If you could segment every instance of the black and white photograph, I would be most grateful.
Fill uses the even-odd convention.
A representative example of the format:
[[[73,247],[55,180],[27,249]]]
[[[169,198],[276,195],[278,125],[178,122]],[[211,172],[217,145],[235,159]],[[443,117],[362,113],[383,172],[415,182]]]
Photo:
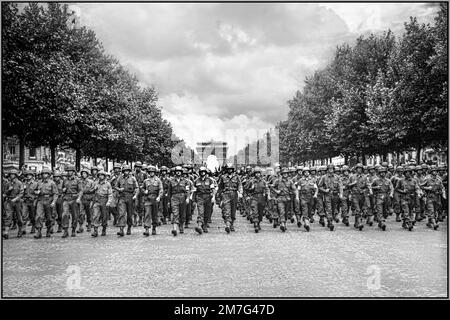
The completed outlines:
[[[167,311],[173,318],[255,314],[273,316],[281,311],[269,299],[370,299],[448,299],[448,2],[1,2],[1,169],[2,175],[1,300],[53,299],[175,300],[179,306]],[[223,301],[215,308],[202,307],[194,301],[183,305],[183,299]],[[241,299],[240,305],[226,304],[227,299]],[[246,305],[245,299],[260,302]]]

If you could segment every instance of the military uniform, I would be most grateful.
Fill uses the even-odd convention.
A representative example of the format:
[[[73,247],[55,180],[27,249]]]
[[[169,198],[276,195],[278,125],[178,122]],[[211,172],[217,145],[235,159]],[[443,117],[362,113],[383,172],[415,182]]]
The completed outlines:
[[[127,224],[127,235],[131,234],[131,227],[133,224],[134,207],[135,201],[139,192],[139,187],[137,182],[134,176],[130,174],[126,176],[123,173],[117,180],[115,187],[119,189],[118,208],[118,213],[117,226],[121,229],[118,233],[119,236],[123,236],[123,229]],[[124,171],[130,168],[123,170]]]
[[[139,170],[134,172],[134,176],[138,184],[139,188],[139,192],[135,201],[135,213],[133,217],[133,226],[137,226],[137,225],[141,226],[144,215],[145,210],[144,205],[144,198],[142,192],[143,184],[144,182],[148,177],[147,173],[144,172]],[[138,220],[137,222],[136,218],[137,216]]]
[[[13,218],[15,219],[19,228],[18,237],[22,236],[22,228],[25,228],[24,223],[22,217],[22,199],[24,192],[24,187],[22,182],[18,178],[18,173],[16,173],[16,177],[10,181],[6,182],[4,194],[4,212],[2,216],[3,220],[2,225],[5,229],[4,237],[7,238],[7,231],[11,226]]]
[[[329,226],[331,230],[333,225],[332,222],[333,220],[337,220],[338,211],[339,207],[339,202],[343,192],[342,183],[340,177],[333,173],[331,174],[326,174],[320,178],[318,183],[319,193],[323,199],[325,210],[325,214],[322,214],[320,218],[322,222],[324,217],[326,217]]]
[[[411,176],[411,177],[401,179],[398,184],[398,190],[401,194],[400,201],[401,199],[401,205],[404,216],[403,217],[403,227],[412,230],[413,226],[413,221],[415,221],[415,214],[414,210],[416,202],[416,198],[419,194],[420,189],[416,179]]]
[[[51,232],[52,225],[53,219],[53,208],[56,204],[58,197],[58,190],[53,180],[46,179],[39,183],[38,188],[38,192],[39,192],[36,211],[36,222],[35,224],[38,231],[38,238],[42,227],[44,220],[46,225],[47,231],[47,236],[50,236]]]
[[[93,214],[93,221],[94,233],[92,234],[95,238],[97,235],[97,228],[102,226],[102,236],[106,236],[106,230],[108,223],[109,212],[108,208],[113,201],[113,190],[111,184],[106,180],[106,172],[100,171],[99,175],[104,175],[105,179],[97,181],[94,188],[95,192],[93,198],[92,204]]]
[[[222,216],[224,221],[226,225],[231,231],[234,229],[233,225],[236,218],[236,209],[237,203],[239,196],[242,196],[243,191],[243,187],[240,178],[234,173],[230,175],[228,173],[221,176],[218,185],[218,193],[221,199],[222,205]]]
[[[183,232],[183,224],[185,223],[186,215],[186,200],[188,199],[190,191],[190,184],[188,180],[180,176],[176,176],[170,180],[169,189],[168,194],[170,199],[172,211],[172,224],[180,226],[180,232]]]
[[[273,185],[273,190],[276,195],[276,199],[278,210],[278,220],[281,224],[281,229],[283,232],[287,229],[285,225],[288,214],[287,210],[289,209],[291,201],[291,193],[295,193],[296,189],[294,184],[288,177],[283,177],[276,180]]]
[[[35,229],[36,214],[37,198],[35,191],[38,190],[38,184],[36,180],[32,177],[31,179],[26,181],[24,184],[23,209],[22,207],[23,221],[25,224],[27,220],[31,222],[32,228],[32,233],[34,233]]]
[[[426,212],[428,219],[428,226],[432,227],[437,229],[438,223],[437,215],[442,206],[441,197],[445,197],[445,191],[444,186],[441,179],[437,176],[430,175],[426,180],[423,186],[425,192],[426,198]]]
[[[80,210],[79,223],[80,227],[79,232],[83,232],[83,226],[86,221],[87,224],[87,231],[90,232],[92,221],[92,203],[95,191],[95,184],[93,180],[89,178],[84,178],[86,179],[81,178],[81,182],[83,193],[81,200]]]
[[[158,209],[159,203],[163,195],[164,189],[163,185],[160,179],[156,176],[150,176],[142,183],[142,193],[144,204],[145,215],[144,216],[144,226],[147,230],[151,225],[154,231],[158,223]]]
[[[255,225],[255,230],[257,233],[260,228],[260,223],[263,218],[264,208],[266,205],[266,197],[270,196],[268,183],[261,177],[254,177],[249,181],[249,185],[248,190],[250,198],[250,203],[252,220]]]
[[[309,231],[309,225],[310,219],[314,214],[313,210],[314,198],[317,197],[317,190],[318,190],[315,179],[310,176],[304,176],[300,178],[297,184],[297,188],[299,193],[299,201],[301,210],[299,210],[300,214],[298,221],[303,221],[306,230]],[[305,173],[308,169],[304,169]],[[299,226],[300,228],[300,222]]]
[[[362,173],[354,173],[350,178],[348,185],[351,189],[352,209],[352,213],[355,217],[355,227],[362,230],[362,226],[361,219],[362,215],[367,211],[366,192],[368,188],[368,183],[367,176]]]
[[[385,220],[387,216],[388,212],[388,202],[389,198],[393,197],[393,187],[391,182],[388,178],[384,177],[377,177],[372,181],[371,186],[374,194],[375,208],[374,212],[376,217],[376,221],[378,221],[378,225],[381,229],[385,230],[386,226],[385,225]]]
[[[199,224],[203,231],[207,232],[207,228],[209,217],[209,213],[211,210],[214,193],[215,183],[213,179],[205,175],[204,177],[200,177],[195,180],[194,185],[195,191],[194,195],[195,199],[194,199],[197,204],[198,215],[197,219],[197,223]]]
[[[63,188],[64,193],[63,200],[63,205],[62,226],[64,230],[64,234],[63,237],[67,237],[67,230],[69,227],[69,223],[71,217],[72,220],[71,224],[72,228],[72,236],[75,236],[75,232],[79,219],[80,206],[77,202],[78,200],[81,204],[81,199],[83,192],[83,187],[80,180],[74,175],[70,179],[69,177],[64,181]]]

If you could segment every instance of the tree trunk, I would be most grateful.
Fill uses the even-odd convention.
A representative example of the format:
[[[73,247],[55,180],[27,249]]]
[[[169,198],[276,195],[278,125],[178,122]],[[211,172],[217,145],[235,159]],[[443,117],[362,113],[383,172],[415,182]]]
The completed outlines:
[[[81,150],[80,148],[76,148],[75,163],[76,170],[79,171],[81,168]]]
[[[364,152],[364,150],[361,155],[362,160],[362,164],[365,165],[366,165],[366,156]]]
[[[20,136],[19,139],[19,170],[21,170],[25,163],[25,140],[24,136]]]
[[[97,157],[95,157],[93,158],[94,162],[94,166],[97,166],[98,165],[97,161]]]
[[[417,150],[416,153],[416,162],[417,164],[421,163],[421,158],[420,156],[422,148],[421,144],[417,144],[416,149]]]
[[[54,170],[56,163],[56,146],[52,144],[50,145],[51,157],[51,167],[52,171]]]
[[[105,160],[105,164],[104,171],[107,172],[108,172],[108,159],[106,156]]]
[[[348,157],[346,154],[344,157],[344,164],[347,165],[348,165]]]

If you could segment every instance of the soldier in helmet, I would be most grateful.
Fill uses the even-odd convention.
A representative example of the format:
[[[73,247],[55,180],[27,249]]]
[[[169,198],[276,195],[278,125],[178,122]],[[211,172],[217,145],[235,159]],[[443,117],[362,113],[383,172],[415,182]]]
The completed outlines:
[[[8,240],[8,231],[11,225],[12,220],[15,218],[17,222],[18,228],[18,232],[17,236],[22,238],[22,229],[25,229],[25,226],[22,220],[22,198],[24,193],[24,189],[23,184],[19,179],[19,173],[17,169],[13,169],[9,171],[9,182],[7,182],[5,187],[6,191],[5,191],[3,196],[4,200],[4,212],[2,216],[3,238]]]
[[[89,178],[89,169],[84,168],[80,170],[81,176],[81,180],[80,180],[83,190],[83,194],[81,200],[82,202],[80,206],[79,228],[76,233],[81,233],[84,231],[83,227],[85,220],[87,224],[87,232],[91,232],[92,218],[92,202],[95,191],[95,185],[93,180]]]
[[[332,232],[334,229],[333,220],[339,222],[338,217],[338,208],[339,200],[343,198],[343,189],[341,180],[338,176],[334,174],[334,164],[329,164],[327,168],[327,174],[323,175],[320,179],[318,183],[319,194],[322,194],[324,204],[326,213],[320,216],[320,222],[323,226],[325,224],[323,220],[326,216],[327,220],[327,226]]]
[[[139,193],[139,187],[138,183],[136,179],[131,173],[131,167],[125,164],[122,168],[122,174],[117,180],[114,188],[119,192],[118,214],[118,218],[117,225],[120,229],[117,235],[123,238],[124,234],[124,228],[127,224],[127,230],[126,234],[131,236],[131,228],[133,225],[133,217],[135,214],[134,205]]]
[[[253,172],[254,176],[249,182],[248,190],[250,198],[250,203],[253,225],[254,223],[255,232],[257,233],[261,230],[260,223],[262,221],[264,210],[266,197],[270,197],[269,188],[267,183],[263,177],[262,179],[262,171],[260,167],[256,167]]]
[[[448,203],[443,195],[447,195],[448,189],[448,178],[447,165],[443,164],[438,167],[438,176],[441,180],[443,184],[445,193],[444,191],[441,196],[441,205],[438,211],[438,220],[439,222],[443,222],[445,217],[447,216],[448,207]]]
[[[119,192],[114,188],[117,181],[121,174],[121,166],[117,163],[116,162],[113,166],[113,171],[109,180],[110,183],[113,188],[113,199],[109,208],[110,213],[113,217],[113,226],[117,226],[118,212],[118,204]]]
[[[236,209],[238,199],[242,198],[243,192],[243,187],[240,179],[234,172],[234,166],[230,163],[225,166],[226,174],[221,175],[218,185],[218,196],[221,200],[222,215],[225,223],[225,231],[228,233],[235,230],[234,225]]]
[[[160,170],[160,179],[163,185],[163,195],[162,195],[160,204],[162,208],[163,220],[163,224],[167,224],[170,219],[171,219],[170,210],[170,204],[168,196],[168,191],[170,182],[170,178],[168,172],[169,171],[167,167],[166,166],[162,166]]]
[[[99,168],[96,166],[92,166],[90,170],[90,178],[95,184],[98,180],[97,175],[99,171]]]
[[[98,228],[102,225],[102,231],[101,236],[106,236],[106,231],[108,223],[109,211],[109,207],[113,200],[113,192],[111,184],[107,181],[106,176],[106,172],[102,170],[98,172],[97,177],[97,181],[94,188],[95,192],[93,200],[93,222],[94,232],[90,235],[93,237],[98,237]]]
[[[38,184],[35,179],[35,175],[34,171],[28,170],[23,172],[26,177],[26,181],[24,183],[24,191],[22,212],[23,214],[23,220],[24,224],[28,219],[31,223],[32,227],[30,233],[33,234],[35,233],[35,222],[36,214],[37,196],[35,193],[38,187]],[[23,233],[25,233],[25,229],[24,227]]]
[[[68,175],[66,179],[63,184],[63,213],[62,217],[63,237],[64,238],[68,237],[68,231],[70,219],[73,221],[71,221],[72,231],[71,236],[74,237],[76,236],[76,228],[79,222],[80,208],[82,204],[81,200],[83,192],[83,186],[80,180],[76,175],[75,166],[70,165],[65,169]]]
[[[346,165],[345,165],[341,168],[342,174],[341,179],[343,192],[342,195],[343,196],[340,201],[340,205],[342,221],[344,225],[349,226],[349,210],[351,206],[350,195],[350,189],[349,185],[350,179],[350,168]]]
[[[183,170],[181,166],[177,166],[175,169],[175,175],[170,181],[168,195],[171,202],[172,212],[172,222],[173,228],[172,233],[175,237],[178,233],[177,228],[178,227],[181,234],[184,233],[184,224],[186,217],[186,205],[190,203],[190,198],[189,200],[191,190],[190,182],[186,179],[182,177]]]
[[[38,239],[42,237],[41,229],[45,222],[47,230],[46,233],[46,237],[50,237],[52,232],[52,226],[53,218],[52,220],[53,209],[56,205],[58,198],[58,190],[56,185],[53,180],[50,179],[51,172],[49,168],[45,168],[41,170],[42,177],[42,181],[38,184],[38,188],[35,192],[38,196],[37,206],[36,213],[36,222],[35,222],[37,233],[34,238]]]
[[[62,224],[63,204],[63,186],[64,182],[61,177],[61,173],[57,172],[56,171],[54,175],[53,176],[56,187],[57,185],[58,193],[58,198],[55,205],[54,209],[56,217],[56,221],[58,225],[57,233],[61,233],[62,231]]]
[[[158,211],[159,204],[163,195],[164,189],[162,182],[156,175],[156,167],[150,164],[147,169],[148,173],[148,178],[144,180],[141,191],[143,195],[144,207],[145,211],[144,220],[144,236],[149,236],[149,229],[152,225],[152,235],[156,235],[156,227],[158,224]]]
[[[366,204],[367,206],[365,195],[366,190],[369,188],[367,176],[363,174],[363,165],[359,163],[355,167],[356,172],[350,178],[350,182],[346,185],[351,189],[352,206],[352,210],[355,217],[355,223],[354,225],[356,229],[362,230],[364,226],[361,221],[362,213],[366,211]]]
[[[379,176],[373,180],[371,184],[371,188],[374,194],[375,208],[376,221],[378,222],[378,227],[385,231],[386,228],[385,221],[387,214],[388,199],[393,197],[394,190],[391,181],[387,178],[385,176],[387,169],[386,167],[381,167],[378,172]]]
[[[281,178],[277,179],[273,184],[272,190],[276,196],[277,203],[279,215],[280,228],[282,232],[286,232],[286,222],[290,201],[291,203],[291,194],[294,193],[295,195],[295,201],[299,203],[298,193],[294,183],[289,179],[289,168],[284,168],[281,172]]]
[[[297,182],[297,187],[299,195],[299,201],[301,208],[299,211],[300,215],[297,219],[297,226],[301,227],[302,220],[306,231],[310,232],[310,218],[313,214],[313,207],[314,199],[317,198],[318,190],[317,184],[315,179],[310,176],[310,168],[305,166],[302,170],[302,177]]]
[[[397,166],[395,173],[391,179],[391,182],[393,186],[394,190],[394,196],[392,200],[392,206],[393,210],[396,215],[396,222],[401,222],[403,217],[403,215],[401,203],[401,194],[398,190],[399,183],[403,178],[403,167],[401,166]]]
[[[404,178],[399,181],[398,185],[397,190],[401,195],[401,204],[403,212],[403,222],[402,226],[410,231],[413,229],[415,221],[415,214],[414,210],[416,203],[416,198],[420,193],[420,189],[419,185],[417,181],[413,176],[413,166],[407,166],[404,170]]]
[[[143,201],[142,192],[141,192],[144,180],[148,177],[146,173],[142,171],[142,163],[138,160],[134,166],[135,170],[133,174],[138,184],[139,188],[139,192],[135,201],[134,208],[135,206],[135,212],[133,215],[133,225],[134,227],[138,226],[142,226],[142,222],[144,214],[144,206]]]
[[[444,186],[441,179],[437,175],[438,168],[436,166],[432,166],[430,170],[430,175],[422,186],[422,188],[425,192],[426,196],[426,210],[428,218],[427,226],[428,226],[436,231],[439,225],[438,214],[440,209],[442,205],[441,201],[441,197],[446,201],[446,195]]]
[[[199,170],[200,177],[197,178],[194,183],[194,192],[193,199],[197,204],[198,214],[196,231],[200,234],[208,232],[207,225],[208,225],[209,213],[214,202],[215,194],[216,192],[215,187],[215,183],[213,179],[207,176],[207,171],[206,167],[201,166]]]

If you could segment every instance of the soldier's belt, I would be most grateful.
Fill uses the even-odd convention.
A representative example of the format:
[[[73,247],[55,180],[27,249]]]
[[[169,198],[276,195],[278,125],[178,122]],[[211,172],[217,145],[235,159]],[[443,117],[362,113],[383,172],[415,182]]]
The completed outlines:
[[[172,192],[172,195],[179,194],[186,194],[186,192],[184,191],[180,192]]]
[[[146,195],[158,195],[158,192],[151,192],[150,194],[150,192]]]
[[[224,190],[223,193],[232,193],[237,192],[237,190]]]

